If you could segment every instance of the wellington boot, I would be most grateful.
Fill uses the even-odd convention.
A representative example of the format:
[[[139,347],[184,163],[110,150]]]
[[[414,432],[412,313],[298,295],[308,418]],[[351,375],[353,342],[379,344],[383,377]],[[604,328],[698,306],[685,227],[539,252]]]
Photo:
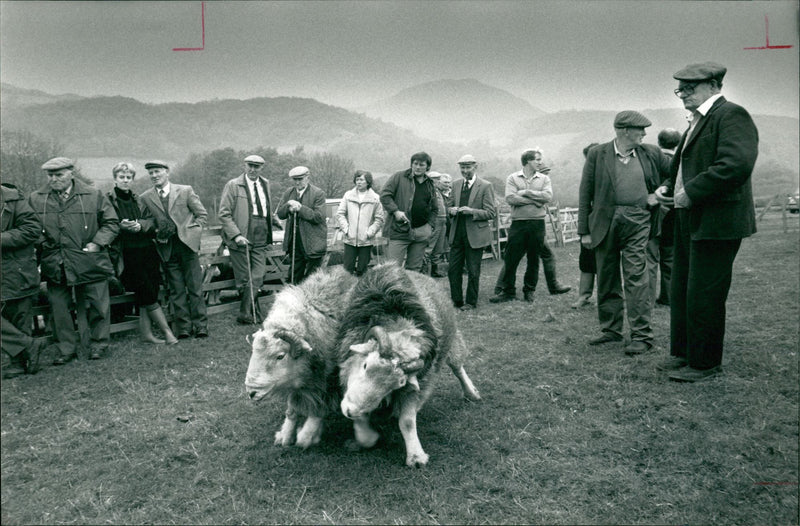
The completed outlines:
[[[147,312],[150,318],[158,327],[163,333],[167,344],[170,345],[177,344],[178,340],[171,330],[160,304],[156,309]]]
[[[147,343],[160,344],[165,343],[165,340],[155,337],[152,331],[152,323],[148,312],[144,309],[140,310],[139,322],[139,329],[142,340]]]

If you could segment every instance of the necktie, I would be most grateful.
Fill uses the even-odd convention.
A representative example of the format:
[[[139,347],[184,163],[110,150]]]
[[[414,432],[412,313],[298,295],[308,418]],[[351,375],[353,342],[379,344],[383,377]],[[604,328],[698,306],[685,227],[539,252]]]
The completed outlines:
[[[67,200],[69,196],[69,192],[67,191],[62,191],[64,192],[59,192],[59,196],[62,202],[66,201]]]
[[[159,194],[160,198],[164,198],[166,194],[164,189],[159,189]]]
[[[266,216],[259,194],[257,185],[257,181],[253,181],[253,189],[255,198],[255,202],[257,210],[259,216],[264,217]]]

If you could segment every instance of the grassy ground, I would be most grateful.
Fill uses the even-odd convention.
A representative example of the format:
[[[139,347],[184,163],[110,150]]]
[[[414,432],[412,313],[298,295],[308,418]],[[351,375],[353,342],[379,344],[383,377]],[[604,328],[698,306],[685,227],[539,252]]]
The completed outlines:
[[[696,385],[671,383],[653,366],[666,355],[669,310],[658,307],[653,316],[658,349],[631,359],[617,345],[595,350],[585,344],[597,331],[595,310],[570,310],[574,295],[548,296],[542,282],[533,306],[517,302],[493,306],[487,302],[499,265],[490,261],[484,266],[479,310],[460,314],[462,330],[474,349],[467,368],[485,400],[477,404],[461,401],[457,381],[448,373],[418,418],[419,434],[432,462],[424,470],[405,468],[402,438],[393,421],[379,422],[384,437],[374,450],[354,453],[343,448],[353,431],[343,417],[331,417],[322,445],[307,451],[274,447],[271,440],[281,421],[283,408],[279,403],[250,404],[244,395],[243,380],[249,357],[245,336],[253,330],[234,324],[234,312],[211,317],[209,340],[185,341],[175,347],[140,345],[132,334],[114,340],[112,357],[98,362],[82,361],[2,383],[2,523],[278,523],[429,524],[452,523],[648,524],[659,523],[798,524],[798,234],[782,234],[779,216],[767,215],[756,236],[745,241],[737,259],[729,304],[724,376]],[[577,245],[556,250],[562,281],[577,284]]]

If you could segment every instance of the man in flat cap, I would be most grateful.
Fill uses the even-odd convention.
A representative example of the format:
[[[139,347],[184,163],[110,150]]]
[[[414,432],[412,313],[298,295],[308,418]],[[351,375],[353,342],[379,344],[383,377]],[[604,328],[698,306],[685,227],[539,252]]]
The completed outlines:
[[[614,140],[590,149],[583,170],[579,193],[578,233],[584,246],[594,249],[597,266],[597,304],[601,335],[588,343],[595,345],[622,341],[623,315],[627,310],[631,341],[624,347],[627,355],[642,354],[653,347],[653,333],[650,325],[651,295],[647,270],[646,249],[652,223],[656,218],[658,207],[654,192],[669,172],[669,159],[657,146],[641,144],[651,121],[636,111],[622,111],[616,115],[614,122],[616,136]]]
[[[198,254],[200,249],[201,235],[207,220],[207,211],[191,186],[171,183],[169,166],[163,161],[154,160],[144,164],[154,186],[141,194],[140,201],[143,230],[155,232],[156,248],[165,267],[170,294],[170,301],[174,317],[174,331],[179,339],[189,338],[192,334],[197,338],[208,337],[207,313],[202,291],[203,276]]]
[[[516,275],[518,266],[523,256],[527,257],[527,262],[523,285],[523,299],[527,302],[533,302],[535,289],[538,283],[539,261],[545,238],[545,220],[547,213],[546,207],[553,197],[552,184],[548,175],[539,170],[543,167],[543,156],[541,150],[535,148],[524,151],[520,158],[522,169],[509,175],[506,180],[505,191],[505,198],[511,209],[511,221],[504,257],[504,264],[501,269],[495,287],[496,295],[489,299],[491,303],[500,303],[514,300],[516,296]]]
[[[48,174],[48,185],[31,193],[28,201],[42,224],[42,233],[39,244],[41,274],[47,282],[48,299],[52,310],[53,329],[58,343],[59,354],[53,365],[62,365],[76,358],[79,346],[87,350],[91,359],[99,359],[108,349],[110,338],[110,304],[108,280],[114,273],[108,250],[120,230],[118,217],[111,203],[103,193],[75,178],[73,161],[62,156],[48,161],[41,167]],[[80,335],[76,334],[70,309],[74,292]]]
[[[749,113],[744,108],[726,100],[720,92],[726,67],[708,62],[688,66],[672,75],[679,83],[675,92],[692,115],[691,124],[681,139],[672,162],[670,179],[655,192],[660,203],[675,206],[674,249],[670,296],[671,321],[670,338],[670,358],[658,368],[670,372],[670,380],[692,382],[712,377],[721,371],[725,325],[725,305],[732,278],[732,266],[743,239],[756,232],[751,176],[758,153],[758,132]]]
[[[432,163],[431,157],[425,152],[419,152],[412,155],[410,168],[393,174],[386,182],[380,194],[381,203],[386,213],[383,235],[388,239],[387,252],[388,259],[409,270],[420,271],[422,267],[426,248],[431,237],[438,212],[436,190],[433,182],[427,174]]]
[[[39,288],[40,281],[34,247],[42,231],[40,222],[27,201],[19,190],[10,185],[2,184],[0,188],[0,202],[2,206],[2,245],[0,251],[2,267],[2,286],[0,290],[0,311],[2,315],[0,326],[0,349],[9,356],[9,366],[3,370],[3,379],[9,379],[25,374],[35,374],[38,369],[39,356],[47,341],[43,338],[32,338],[32,310]]]
[[[277,216],[281,219],[287,220],[283,248],[291,260],[289,281],[294,284],[299,283],[321,266],[324,256],[327,251],[327,225],[325,209],[326,196],[324,191],[318,187],[310,184],[309,179],[311,174],[306,166],[298,166],[290,170],[289,175],[293,182],[293,187],[288,189],[282,197],[283,204],[277,208]]]
[[[218,215],[222,228],[222,237],[229,250],[231,263],[237,288],[241,298],[237,322],[241,324],[260,324],[264,317],[259,304],[258,296],[266,270],[266,255],[272,242],[272,212],[269,182],[266,178],[260,175],[265,163],[264,159],[257,155],[249,155],[244,160],[244,174],[227,182],[222,192]]]
[[[491,222],[496,216],[494,192],[491,183],[477,176],[477,160],[471,155],[463,155],[458,162],[462,177],[453,181],[452,205],[448,207],[448,214],[451,219],[451,228],[449,233],[450,255],[448,274],[451,298],[455,307],[464,310],[474,310],[477,306],[481,265],[484,249],[491,244],[492,236]],[[465,262],[468,276],[466,298],[463,292],[463,273]]]

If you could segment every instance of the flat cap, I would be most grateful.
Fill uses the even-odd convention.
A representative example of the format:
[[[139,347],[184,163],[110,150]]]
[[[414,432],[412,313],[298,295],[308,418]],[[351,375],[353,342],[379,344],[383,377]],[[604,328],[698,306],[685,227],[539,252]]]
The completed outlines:
[[[429,171],[428,173],[427,171],[427,176],[431,179],[437,180],[441,178],[442,174],[438,172],[434,171]]]
[[[152,168],[162,168],[169,169],[169,165],[165,162],[160,160],[153,160],[145,163],[144,166],[145,169],[148,170]]]
[[[726,67],[714,62],[705,62],[703,63],[691,64],[680,70],[673,75],[673,78],[684,81],[697,82],[716,79],[721,81],[727,71]]]
[[[55,171],[74,167],[74,160],[64,157],[56,157],[51,159],[44,163],[41,167],[43,170],[50,171]]]
[[[642,114],[632,110],[625,110],[617,114],[614,120],[614,128],[645,128],[651,126],[652,124],[650,120]]]
[[[299,166],[292,168],[289,172],[289,177],[294,178],[299,178],[310,174],[310,170],[304,166]]]
[[[260,156],[256,155],[248,155],[244,160],[244,162],[251,164],[257,164],[261,165],[265,164],[265,160]]]
[[[440,176],[440,180],[443,182],[452,182],[452,178],[450,174],[444,173],[443,172]]]
[[[458,161],[457,164],[470,164],[477,163],[477,161],[474,156],[473,156],[469,154],[465,154],[467,155],[463,155]]]

